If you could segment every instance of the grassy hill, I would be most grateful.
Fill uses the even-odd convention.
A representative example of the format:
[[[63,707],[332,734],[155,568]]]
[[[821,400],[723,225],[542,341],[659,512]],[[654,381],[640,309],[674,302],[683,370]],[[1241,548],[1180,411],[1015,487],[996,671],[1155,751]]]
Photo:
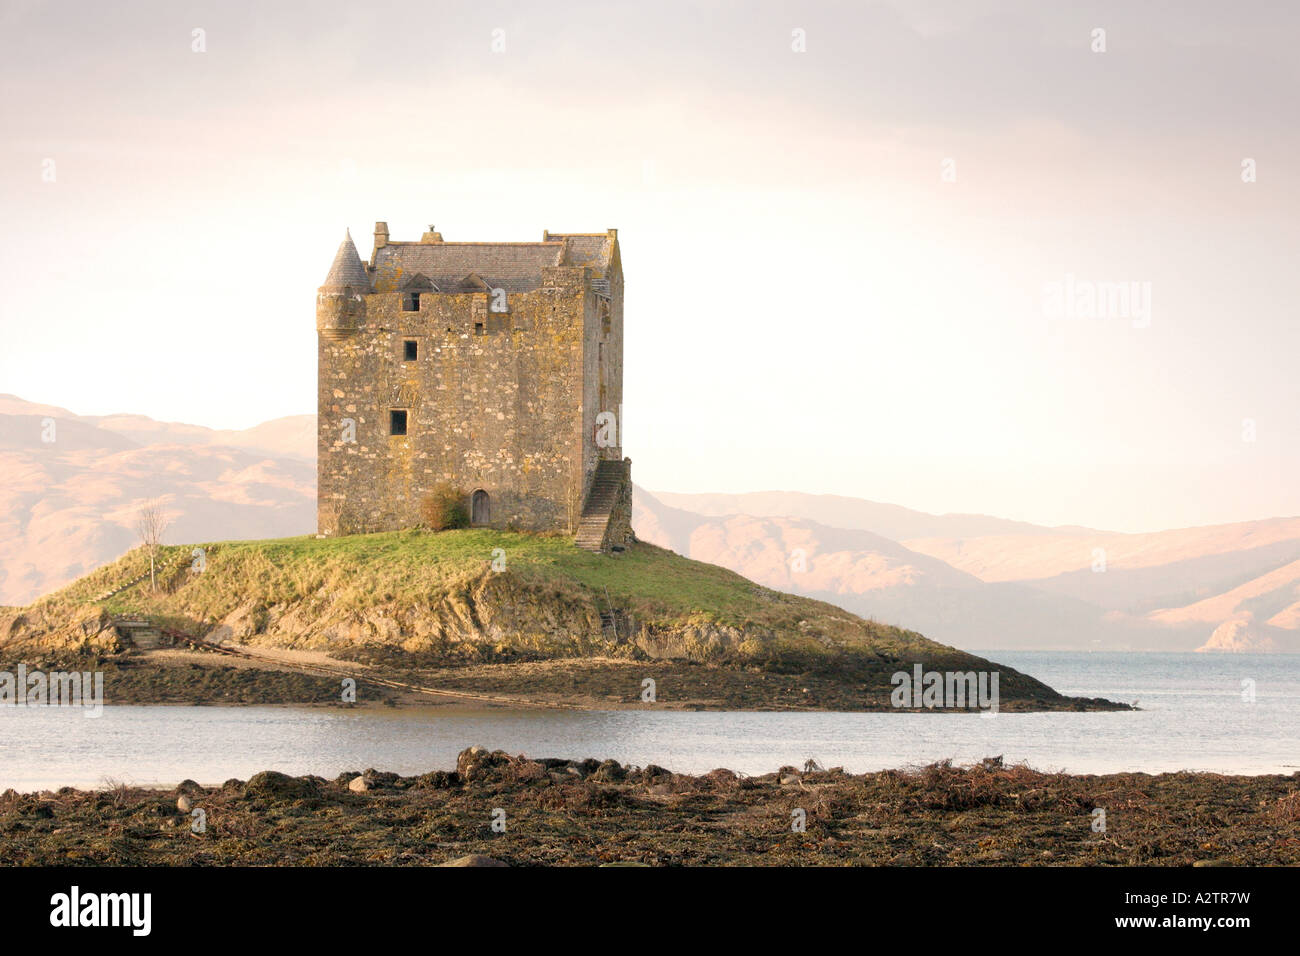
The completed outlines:
[[[999,670],[1001,698],[1058,706],[1068,700],[1030,677],[897,628],[863,619],[833,605],[765,588],[724,569],[642,543],[615,557],[576,550],[568,537],[474,529],[436,533],[412,531],[320,539],[305,537],[162,548],[157,590],[145,580],[108,597],[106,593],[148,572],[148,557],[139,549],[0,621],[0,646],[99,649],[115,639],[106,625],[114,615],[144,616],[217,642],[328,652],[333,657],[408,669],[595,659],[690,662],[756,673],[818,676],[879,700],[893,672],[921,663],[927,670]],[[204,570],[195,570],[194,547],[204,550]]]

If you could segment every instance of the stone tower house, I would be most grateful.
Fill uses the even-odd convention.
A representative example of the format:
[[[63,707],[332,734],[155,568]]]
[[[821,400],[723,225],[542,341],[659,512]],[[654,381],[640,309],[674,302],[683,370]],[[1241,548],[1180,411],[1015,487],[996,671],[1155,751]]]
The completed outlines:
[[[421,523],[421,503],[436,485],[447,484],[463,494],[473,524],[502,529],[564,532],[588,550],[621,550],[632,539],[630,461],[622,457],[623,277],[616,230],[595,234],[544,234],[540,242],[447,242],[431,227],[418,242],[390,241],[386,223],[376,223],[372,258],[364,264],[349,234],[342,243],[317,297],[318,361],[318,528],[326,534],[397,530]]]

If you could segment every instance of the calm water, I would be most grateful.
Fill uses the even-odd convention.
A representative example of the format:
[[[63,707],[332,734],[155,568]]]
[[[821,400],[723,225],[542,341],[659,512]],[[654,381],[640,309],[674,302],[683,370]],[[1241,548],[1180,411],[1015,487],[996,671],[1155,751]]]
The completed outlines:
[[[109,782],[170,785],[188,777],[207,785],[269,769],[326,776],[373,767],[408,774],[453,768],[457,752],[472,743],[537,756],[614,758],[622,762],[698,773],[721,766],[756,775],[810,758],[854,772],[921,764],[947,758],[965,763],[996,754],[1043,769],[1080,772],[1206,770],[1228,773],[1292,772],[1300,768],[1300,656],[992,652],[990,658],[1036,676],[1065,693],[1139,702],[1142,712],[1101,714],[856,714],[620,711],[576,712],[443,708],[351,711],[278,707],[107,707],[99,719],[87,719],[74,709],[0,707],[0,787],[24,790],[98,786]],[[1254,682],[1254,703],[1243,701],[1243,679]]]

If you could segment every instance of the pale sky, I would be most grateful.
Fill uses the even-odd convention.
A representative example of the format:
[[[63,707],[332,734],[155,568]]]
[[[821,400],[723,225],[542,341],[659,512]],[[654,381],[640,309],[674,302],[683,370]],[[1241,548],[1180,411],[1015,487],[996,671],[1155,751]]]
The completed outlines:
[[[1300,513],[1300,328],[1296,313],[1300,153],[1299,9],[1272,3],[1167,2],[1053,4],[983,0],[877,3],[181,3],[0,2],[0,324],[0,391],[90,414],[122,412],[228,428],[315,408],[314,296],[346,227],[368,258],[374,221],[387,220],[394,239],[415,239],[431,223],[449,240],[538,240],[543,232],[619,230],[626,276],[625,447],[642,487],[687,492],[781,489],[851,495],[936,512],[979,512],[1043,523],[1138,531]],[[1098,283],[1137,283],[1129,314],[1053,317],[1048,290],[1068,281],[1079,296]],[[1242,161],[1253,159],[1257,182],[1242,182]]]

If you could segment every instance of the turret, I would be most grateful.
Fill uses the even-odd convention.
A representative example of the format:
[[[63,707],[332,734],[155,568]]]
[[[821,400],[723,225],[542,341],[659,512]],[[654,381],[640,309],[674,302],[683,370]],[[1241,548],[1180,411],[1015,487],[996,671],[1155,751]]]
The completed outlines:
[[[340,246],[324,283],[318,290],[316,311],[318,332],[327,338],[338,339],[355,333],[365,317],[364,296],[371,292],[370,280],[348,231]]]

